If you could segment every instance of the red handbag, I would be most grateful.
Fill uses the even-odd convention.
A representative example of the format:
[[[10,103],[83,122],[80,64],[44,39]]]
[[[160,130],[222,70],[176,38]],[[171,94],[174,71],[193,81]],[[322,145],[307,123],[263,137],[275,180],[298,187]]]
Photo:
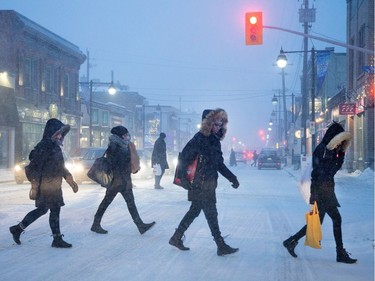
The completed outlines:
[[[198,161],[199,156],[197,156],[191,164],[187,166],[186,177],[186,179],[190,182],[192,182],[194,179]],[[179,161],[176,167],[175,175],[174,178],[173,183],[179,186],[183,187],[181,183],[181,178],[178,176],[181,174],[185,174],[180,172],[181,171],[180,160],[180,153],[178,158],[179,160]]]

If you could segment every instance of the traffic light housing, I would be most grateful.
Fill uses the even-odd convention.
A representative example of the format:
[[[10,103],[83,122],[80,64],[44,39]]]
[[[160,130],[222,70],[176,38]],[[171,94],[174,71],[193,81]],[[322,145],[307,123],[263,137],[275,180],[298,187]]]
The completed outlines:
[[[250,12],[245,14],[245,27],[246,45],[261,45],[263,42],[263,29],[262,16],[262,12]]]

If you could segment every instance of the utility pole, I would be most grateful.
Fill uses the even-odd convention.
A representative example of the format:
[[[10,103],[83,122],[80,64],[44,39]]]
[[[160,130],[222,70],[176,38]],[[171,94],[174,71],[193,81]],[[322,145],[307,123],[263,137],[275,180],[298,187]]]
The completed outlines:
[[[303,54],[303,76],[301,85],[302,99],[302,116],[301,121],[302,133],[303,133],[301,141],[301,155],[307,155],[307,123],[309,112],[309,96],[307,84],[307,72],[308,50],[308,37],[304,35],[303,47],[304,45]],[[315,22],[315,8],[309,8],[309,0],[304,0],[303,8],[299,9],[299,22],[303,23],[304,34],[309,34],[309,28],[311,27],[310,23]]]

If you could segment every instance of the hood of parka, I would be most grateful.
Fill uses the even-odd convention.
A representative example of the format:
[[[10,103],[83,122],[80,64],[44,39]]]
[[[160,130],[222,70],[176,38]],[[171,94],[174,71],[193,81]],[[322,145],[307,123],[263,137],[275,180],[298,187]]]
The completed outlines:
[[[210,136],[212,128],[212,124],[216,122],[222,122],[222,127],[220,130],[220,140],[223,140],[226,134],[227,130],[228,116],[225,110],[220,108],[217,108],[205,113],[201,123],[200,133],[201,133],[206,136]]]
[[[350,146],[352,137],[350,133],[345,131],[343,127],[338,123],[334,122],[327,130],[322,140],[322,142],[326,145],[328,150],[332,150],[338,146],[338,145],[342,145],[343,150],[346,151],[349,146]]]
[[[344,132],[344,128],[338,123],[335,122],[331,125],[330,125],[325,134],[322,140],[322,142],[326,145],[337,135],[342,132]]]
[[[63,124],[60,120],[53,118],[51,119],[49,119],[46,124],[43,135],[43,139],[54,139],[55,136],[61,133],[63,137],[63,139],[68,132],[69,132],[71,126]]]

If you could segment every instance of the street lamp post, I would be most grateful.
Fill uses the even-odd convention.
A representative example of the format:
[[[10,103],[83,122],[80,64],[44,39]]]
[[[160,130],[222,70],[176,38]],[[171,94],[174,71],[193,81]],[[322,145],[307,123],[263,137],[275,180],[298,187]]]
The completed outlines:
[[[311,134],[312,135],[311,154],[315,147],[316,138],[315,117],[315,94],[316,72],[316,63],[315,61],[316,51],[313,47],[310,51],[284,51],[282,48],[278,57],[277,58],[277,66],[283,70],[286,67],[287,63],[286,53],[303,53],[310,52],[312,53],[311,57],[312,63],[312,75],[311,80],[312,78],[311,89],[311,106],[312,104],[311,113],[311,124],[313,127]],[[307,125],[306,123],[309,110],[307,104],[308,106],[308,95],[306,89],[307,80],[306,71],[304,71],[303,80],[305,87],[303,87],[306,93],[302,93],[302,112],[301,127],[303,128],[301,146],[301,154],[306,154],[306,137]],[[282,85],[285,87],[285,84]]]
[[[92,147],[93,143],[92,120],[93,111],[92,113],[93,104],[93,87],[96,86],[109,86],[107,92],[111,95],[117,94],[116,93],[116,89],[113,83],[113,72],[112,74],[112,81],[110,82],[99,82],[91,80],[88,82],[79,82],[80,85],[84,85],[89,86],[89,146]]]
[[[286,97],[290,97],[292,98],[291,123],[293,123],[294,125],[295,120],[294,101],[294,93],[293,93],[290,95],[286,95],[285,92],[285,83],[284,81],[283,86],[284,88],[282,96],[283,98],[283,113],[284,119],[283,123],[284,131],[283,129],[284,135],[285,147],[288,148],[289,148],[288,126],[288,120],[286,104]],[[275,94],[272,99],[272,103],[273,105],[277,105],[279,102],[279,101],[278,97],[282,97],[280,95],[276,96]],[[292,157],[293,159],[294,151],[294,150],[292,150]]]

